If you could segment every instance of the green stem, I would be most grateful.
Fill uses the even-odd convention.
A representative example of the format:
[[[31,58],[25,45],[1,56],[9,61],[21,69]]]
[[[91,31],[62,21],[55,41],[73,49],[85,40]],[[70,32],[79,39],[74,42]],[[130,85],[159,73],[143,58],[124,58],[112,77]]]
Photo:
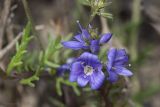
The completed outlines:
[[[130,42],[130,49],[129,47],[131,55],[131,60],[133,61],[137,60],[138,56],[137,44],[138,42],[138,32],[137,34],[138,30],[138,26],[140,22],[140,0],[134,0],[133,5],[133,15],[132,16],[131,23],[133,27],[131,31]]]

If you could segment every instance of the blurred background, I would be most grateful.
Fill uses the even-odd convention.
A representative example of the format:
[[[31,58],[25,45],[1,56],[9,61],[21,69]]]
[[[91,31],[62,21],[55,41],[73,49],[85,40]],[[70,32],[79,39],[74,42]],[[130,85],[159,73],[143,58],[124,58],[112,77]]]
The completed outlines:
[[[99,32],[105,33],[106,32],[113,32],[113,43],[116,47],[121,48],[126,48],[129,54],[130,58],[130,62],[132,71],[134,72],[134,76],[130,79],[125,81],[129,81],[127,87],[123,86],[123,88],[117,89],[112,92],[116,97],[110,100],[116,102],[112,102],[112,106],[105,106],[108,107],[160,107],[160,0],[107,0],[113,3],[105,8],[106,11],[113,14],[113,19],[105,19],[97,15],[91,24],[95,27],[98,27]],[[96,91],[92,92],[82,91],[81,95],[77,96],[70,87],[63,85],[62,89],[64,94],[61,96],[56,95],[55,84],[53,77],[42,77],[36,84],[36,88],[32,88],[28,86],[24,86],[10,79],[4,79],[0,78],[0,107],[103,107],[103,101],[100,100],[102,96],[100,96]],[[29,47],[30,51],[38,50],[40,46],[36,45],[39,40],[42,44],[43,49],[47,46],[48,40],[47,35],[50,34],[52,38],[61,35],[66,36],[70,33],[77,34],[77,31],[79,31],[76,21],[80,20],[81,24],[85,26],[89,20],[90,11],[90,7],[83,5],[83,0],[27,0],[31,16],[32,16],[36,31],[39,39],[32,41]],[[10,60],[10,57],[14,55],[15,51],[14,45],[8,49],[7,46],[15,40],[22,31],[27,22],[27,17],[23,4],[21,0],[0,0],[0,68],[5,71],[6,67]]]

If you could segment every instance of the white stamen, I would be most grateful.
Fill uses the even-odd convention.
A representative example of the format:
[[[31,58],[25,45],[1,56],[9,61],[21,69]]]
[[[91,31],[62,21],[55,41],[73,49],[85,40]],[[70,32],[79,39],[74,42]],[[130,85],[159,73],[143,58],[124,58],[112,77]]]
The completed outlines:
[[[112,70],[116,70],[116,68],[114,67],[112,67]]]
[[[92,74],[94,70],[93,67],[86,65],[84,68],[84,72],[87,76]]]

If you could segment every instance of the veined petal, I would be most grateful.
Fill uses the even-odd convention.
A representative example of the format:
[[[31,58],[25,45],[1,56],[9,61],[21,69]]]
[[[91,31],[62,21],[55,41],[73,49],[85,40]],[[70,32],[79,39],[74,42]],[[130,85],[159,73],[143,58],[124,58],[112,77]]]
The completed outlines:
[[[104,81],[105,77],[104,73],[101,71],[95,71],[90,77],[90,83],[89,81],[91,88],[91,89],[95,90],[100,88],[102,85]]]
[[[97,55],[92,54],[88,52],[85,52],[76,60],[81,61],[86,63],[86,64],[91,66],[95,68],[101,66],[101,64],[99,60]]]
[[[82,35],[81,35],[83,39],[88,39],[86,40],[90,39],[90,35],[88,31],[86,29],[82,28],[81,24],[80,24],[78,20],[77,23],[78,24],[80,29],[81,29]]]
[[[128,61],[128,56],[122,56],[122,57],[116,60],[115,59],[114,66],[121,66],[125,65]]]
[[[118,79],[118,75],[113,71],[108,71],[109,75],[108,79],[111,83],[115,83]]]
[[[104,33],[100,39],[100,44],[102,44],[106,43],[111,39],[112,35],[111,33],[106,33],[105,35]]]
[[[82,43],[86,43],[85,42],[82,38],[81,34],[79,34],[73,37],[78,41]]]
[[[89,81],[89,77],[85,76],[85,74],[83,74],[79,76],[77,80],[78,85],[82,87],[86,86]]]
[[[109,48],[108,55],[108,60],[110,61],[114,61],[114,60],[116,56],[117,49],[115,48],[111,48],[110,50]]]
[[[84,50],[88,50],[89,48],[89,46],[84,45],[83,48]]]
[[[126,52],[125,49],[121,49],[117,50],[117,57],[126,56]]]
[[[81,62],[76,62],[72,64],[71,69],[69,80],[72,82],[76,81],[79,75],[83,74],[83,66],[82,68]]]
[[[99,44],[99,40],[92,40],[91,43],[90,48],[92,52],[93,53],[97,54],[98,53],[100,48]]]
[[[74,50],[78,50],[82,48],[83,48],[83,44],[77,41],[68,41],[66,42],[62,42],[62,45],[67,48],[73,49]]]
[[[87,40],[89,40],[90,39],[90,35],[88,31],[86,29],[82,29],[82,37]]]
[[[128,63],[128,57],[126,52],[125,49],[120,49],[118,50],[117,51],[115,61],[119,62],[122,61],[126,63],[127,61]]]
[[[115,66],[116,69],[114,70],[117,74],[125,76],[132,76],[133,74],[131,71],[123,67],[121,67]]]
[[[116,48],[112,48],[110,49],[109,49],[108,53],[108,57],[107,70],[110,71],[112,67],[116,56],[116,52],[117,52]]]

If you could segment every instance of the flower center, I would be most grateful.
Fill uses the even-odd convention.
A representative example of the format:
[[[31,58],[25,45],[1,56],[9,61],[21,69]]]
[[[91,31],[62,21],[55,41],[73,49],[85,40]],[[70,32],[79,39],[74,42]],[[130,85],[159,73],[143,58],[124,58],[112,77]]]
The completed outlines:
[[[92,74],[94,70],[93,67],[86,65],[84,68],[84,72],[86,76],[87,74],[87,76]]]

